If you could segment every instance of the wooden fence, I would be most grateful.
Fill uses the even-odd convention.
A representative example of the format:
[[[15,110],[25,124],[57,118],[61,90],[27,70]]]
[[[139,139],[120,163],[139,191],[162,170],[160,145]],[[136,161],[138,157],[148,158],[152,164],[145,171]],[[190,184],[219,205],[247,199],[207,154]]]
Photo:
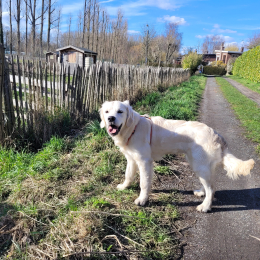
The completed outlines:
[[[122,100],[130,99],[139,94],[144,90],[150,91],[160,85],[167,87],[181,82],[187,80],[190,76],[190,71],[188,70],[169,68],[158,68],[150,67],[140,68],[129,65],[122,65],[100,62],[86,69],[78,67],[73,73],[69,73],[71,68],[56,64],[51,65],[45,64],[44,67],[40,61],[36,62],[23,59],[22,60],[17,56],[11,58],[10,62],[5,61],[3,54],[0,58],[1,65],[0,70],[0,83],[3,82],[0,94],[0,142],[15,133],[24,138],[33,135],[39,143],[46,141],[54,133],[58,133],[63,126],[62,119],[65,114],[68,120],[73,120],[80,123],[85,119],[90,117],[100,106],[105,100]]]

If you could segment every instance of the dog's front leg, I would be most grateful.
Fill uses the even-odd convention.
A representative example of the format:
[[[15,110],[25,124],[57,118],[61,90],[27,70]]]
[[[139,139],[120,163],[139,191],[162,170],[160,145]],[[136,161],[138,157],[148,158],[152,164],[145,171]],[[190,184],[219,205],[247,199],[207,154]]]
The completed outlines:
[[[127,160],[127,165],[125,175],[125,180],[123,184],[119,184],[117,187],[118,190],[123,190],[129,186],[133,181],[137,170],[137,166],[135,162],[130,156],[126,156]]]
[[[144,206],[148,199],[152,184],[153,173],[153,161],[150,159],[143,159],[139,161],[137,161],[140,173],[140,184],[141,192],[139,196],[135,201],[136,206],[137,205]]]

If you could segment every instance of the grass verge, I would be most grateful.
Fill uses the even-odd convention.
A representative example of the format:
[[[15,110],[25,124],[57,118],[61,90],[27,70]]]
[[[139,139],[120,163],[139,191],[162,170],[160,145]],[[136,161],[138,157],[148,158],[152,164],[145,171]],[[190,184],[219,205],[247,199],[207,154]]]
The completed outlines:
[[[88,124],[76,138],[68,137],[63,138],[53,137],[38,153],[0,149],[0,185],[1,193],[0,216],[0,253],[9,259],[126,259],[130,256],[142,259],[172,259],[177,257],[178,241],[175,222],[179,215],[173,202],[177,200],[179,195],[174,191],[168,193],[161,191],[155,194],[151,194],[147,207],[139,207],[134,205],[134,200],[139,194],[139,177],[129,189],[122,191],[117,191],[116,186],[123,181],[126,162],[124,157],[108,136],[104,129],[100,129],[98,120]],[[148,95],[135,106],[138,110],[180,119],[195,119],[199,102],[206,80],[202,77],[192,77],[189,81],[165,91],[161,87],[159,91]],[[161,175],[171,175],[171,170],[166,166],[157,165],[155,169]]]
[[[216,78],[217,83],[219,84],[223,93],[225,97],[231,105],[237,116],[246,130],[246,136],[250,139],[258,144],[256,150],[260,155],[260,109],[258,105],[254,102],[242,94],[235,88],[223,78]]]
[[[238,76],[230,75],[232,76],[227,76],[227,77],[236,81],[247,87],[252,90],[259,93],[260,95],[260,83],[256,83],[244,78]]]
[[[148,114],[151,116],[161,116],[167,119],[186,120],[196,120],[198,115],[198,107],[206,82],[206,78],[201,76],[192,76],[189,81],[184,82],[180,85],[168,88],[166,92],[160,91],[151,93],[147,95],[140,101],[136,103],[134,107],[139,113],[144,114]]]

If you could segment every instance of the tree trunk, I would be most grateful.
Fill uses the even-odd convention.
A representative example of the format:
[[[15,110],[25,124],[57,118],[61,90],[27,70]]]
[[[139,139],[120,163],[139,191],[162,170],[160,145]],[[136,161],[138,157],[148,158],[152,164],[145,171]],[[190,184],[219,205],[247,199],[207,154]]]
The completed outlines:
[[[9,45],[10,49],[10,53],[12,56],[12,13],[11,4],[12,4],[11,0],[9,2],[9,15],[10,21],[9,19],[10,25],[10,41]]]
[[[83,23],[82,38],[81,47],[83,48],[85,44],[85,38],[86,24],[86,14],[87,16],[86,12],[86,8],[87,0],[85,0],[84,8],[83,19]]]
[[[87,30],[87,34],[88,38],[87,41],[87,47],[89,50],[90,42],[90,24],[91,20],[90,22],[91,16],[91,0],[87,0],[89,1],[88,8],[88,19]]]
[[[42,43],[43,33],[44,17],[44,0],[42,0],[42,8],[41,15],[42,13],[41,19],[41,23],[40,38],[40,57],[42,57],[42,53],[43,45]]]
[[[49,0],[48,11],[48,22],[47,37],[47,51],[49,51],[50,39],[51,22],[51,7],[52,5],[51,0]]]

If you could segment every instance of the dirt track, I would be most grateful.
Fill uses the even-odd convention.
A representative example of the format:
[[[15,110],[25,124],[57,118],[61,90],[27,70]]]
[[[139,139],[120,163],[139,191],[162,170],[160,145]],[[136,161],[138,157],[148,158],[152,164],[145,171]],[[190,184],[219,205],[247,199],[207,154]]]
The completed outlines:
[[[238,259],[253,260],[260,259],[260,241],[250,236],[254,236],[260,238],[260,158],[255,153],[255,145],[243,137],[243,130],[230,107],[228,103],[224,98],[216,82],[214,77],[209,77],[207,83],[201,107],[200,116],[200,121],[205,123],[213,128],[223,136],[228,143],[230,151],[239,158],[244,159],[254,158],[256,164],[251,177],[243,177],[236,181],[230,180],[225,174],[223,170],[217,171],[215,200],[213,202],[212,212],[208,213],[199,213],[195,211],[195,207],[203,200],[194,197],[190,191],[194,189],[193,184],[199,184],[195,177],[186,179],[183,192],[185,200],[179,207],[185,217],[192,223],[196,221],[185,233],[183,239],[187,244],[184,248],[182,259],[222,259],[236,260]]]

